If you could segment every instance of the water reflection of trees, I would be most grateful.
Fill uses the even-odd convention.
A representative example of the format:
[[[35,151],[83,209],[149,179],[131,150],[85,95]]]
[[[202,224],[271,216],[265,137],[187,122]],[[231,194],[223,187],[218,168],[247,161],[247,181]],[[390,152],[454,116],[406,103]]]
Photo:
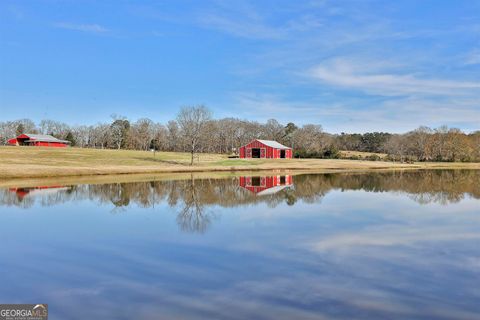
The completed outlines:
[[[192,177],[190,180],[186,180],[185,183],[180,186],[182,188],[179,194],[182,194],[183,203],[177,215],[177,223],[183,231],[192,232],[198,232],[202,233],[205,232],[211,221],[212,214],[210,214],[206,211],[205,206],[201,198],[203,186],[203,180],[196,180]]]
[[[46,207],[68,202],[75,198],[70,195],[77,188],[74,186],[70,186],[68,187],[49,187],[47,191],[52,191],[47,194],[31,194],[29,193],[40,189],[36,188],[22,188],[0,189],[0,206],[15,206],[27,209],[33,207],[34,205],[38,205]]]
[[[102,204],[112,204],[117,208],[123,208],[131,205],[135,205],[147,208],[165,202],[170,206],[176,208],[178,222],[181,228],[188,231],[205,231],[214,216],[207,209],[213,205],[229,207],[252,205],[263,203],[273,208],[282,203],[293,205],[300,200],[307,203],[319,202],[330,190],[361,190],[369,192],[396,192],[406,194],[415,201],[422,204],[432,203],[447,204],[461,201],[467,195],[480,200],[480,170],[432,170],[430,171],[412,171],[359,174],[311,174],[294,176],[294,188],[286,188],[276,193],[262,196],[258,196],[239,186],[239,178],[219,179],[189,179],[181,180],[83,185],[62,188],[59,192],[40,195],[19,197],[16,193],[6,189],[0,190],[0,206],[17,206],[28,208],[34,205],[48,206],[73,201],[89,200]]]
[[[395,192],[407,194],[413,200],[421,204],[435,203],[444,204],[455,203],[461,201],[467,195],[476,199],[480,199],[480,170],[429,170],[427,171],[413,171],[387,172],[364,175],[348,175],[342,178],[334,175],[332,183],[332,186],[336,187],[340,186],[344,189],[353,190],[362,190],[372,192]]]

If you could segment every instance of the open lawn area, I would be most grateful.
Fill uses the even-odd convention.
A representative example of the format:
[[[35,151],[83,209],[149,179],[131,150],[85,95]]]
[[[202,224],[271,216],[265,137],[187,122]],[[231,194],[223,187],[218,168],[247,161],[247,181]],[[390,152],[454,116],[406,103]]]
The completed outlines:
[[[210,154],[199,154],[196,158],[193,166],[189,165],[190,155],[186,153],[162,152],[133,151],[129,150],[108,150],[69,148],[62,149],[35,147],[0,147],[0,180],[24,178],[80,176],[116,174],[189,172],[278,170],[327,171],[406,169],[441,168],[463,168],[480,169],[480,163],[424,163],[406,164],[378,161],[348,160],[309,159],[229,159],[226,155]]]
[[[386,155],[388,154],[382,153],[363,152],[357,151],[340,151],[340,157],[343,158],[349,158],[356,157],[360,159],[364,159],[372,156],[376,156],[380,159],[383,159],[388,156]]]

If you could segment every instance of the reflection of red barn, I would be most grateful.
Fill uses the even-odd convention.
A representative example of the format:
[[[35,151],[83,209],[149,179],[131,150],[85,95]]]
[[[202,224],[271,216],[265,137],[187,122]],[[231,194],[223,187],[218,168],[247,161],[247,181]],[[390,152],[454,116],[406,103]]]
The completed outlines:
[[[56,147],[67,147],[70,143],[69,141],[63,140],[58,139],[50,135],[34,134],[22,134],[17,137],[9,140],[8,139],[8,144],[12,145],[21,146],[35,146]]]
[[[21,200],[27,196],[28,195],[35,195],[56,193],[56,192],[64,190],[68,190],[69,188],[65,186],[39,186],[37,187],[13,188],[10,188],[9,191],[14,192],[16,193],[17,197]]]
[[[292,158],[292,149],[281,144],[275,141],[267,140],[262,140],[256,139],[246,145],[239,148],[239,154],[240,158],[273,158],[277,159],[280,158]]]
[[[293,185],[293,179],[291,175],[287,175],[283,176],[249,177],[240,177],[240,186],[258,195],[272,194],[277,192],[289,186]]]

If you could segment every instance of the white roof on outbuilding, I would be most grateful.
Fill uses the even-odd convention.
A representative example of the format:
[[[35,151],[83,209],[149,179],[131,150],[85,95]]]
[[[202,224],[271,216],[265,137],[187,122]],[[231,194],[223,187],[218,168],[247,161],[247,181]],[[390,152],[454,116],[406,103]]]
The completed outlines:
[[[280,149],[290,149],[292,148],[283,145],[275,141],[269,140],[265,140],[255,139],[258,141],[263,144],[273,148]]]
[[[56,138],[51,135],[37,134],[33,134],[25,133],[24,135],[29,137],[30,141],[31,140],[46,142],[55,142],[70,143],[69,141],[65,140],[61,140]]]

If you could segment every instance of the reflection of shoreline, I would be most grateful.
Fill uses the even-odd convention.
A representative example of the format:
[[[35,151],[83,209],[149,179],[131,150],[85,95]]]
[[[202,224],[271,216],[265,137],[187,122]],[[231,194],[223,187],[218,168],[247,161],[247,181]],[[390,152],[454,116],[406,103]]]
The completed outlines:
[[[236,177],[222,179],[196,178],[192,175],[190,179],[137,182],[66,186],[43,186],[32,188],[22,188],[0,189],[0,206],[9,206],[30,207],[36,199],[41,199],[41,206],[47,206],[72,201],[88,200],[104,204],[112,204],[116,207],[126,207],[133,204],[146,208],[166,201],[171,207],[191,202],[192,194],[196,203],[204,206],[217,205],[223,207],[231,207],[262,203],[275,206],[281,203],[294,204],[299,200],[308,203],[319,201],[331,190],[361,190],[367,192],[394,192],[403,193],[418,203],[436,203],[445,204],[459,202],[467,195],[480,200],[480,170],[438,170],[436,171],[394,172],[359,174],[338,173],[334,174],[310,174],[290,176]]]

